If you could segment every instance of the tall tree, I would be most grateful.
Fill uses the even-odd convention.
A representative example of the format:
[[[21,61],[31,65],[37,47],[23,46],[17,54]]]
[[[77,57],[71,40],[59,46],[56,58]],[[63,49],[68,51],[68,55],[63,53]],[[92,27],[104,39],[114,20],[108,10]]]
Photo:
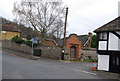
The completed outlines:
[[[97,39],[96,35],[93,35],[92,38],[91,44],[91,48],[96,48],[97,46]]]
[[[22,0],[20,3],[16,2],[14,4],[13,12],[16,18],[16,19],[18,22],[19,23],[23,24],[30,27],[35,28],[33,29],[39,31],[42,39],[46,38],[48,35],[52,35],[58,37],[60,37],[63,33],[63,23],[64,25],[63,20],[65,11],[65,7],[62,5],[62,1],[61,0],[57,0],[53,2],[52,0],[34,0],[36,1],[32,0],[34,1],[28,0]]]

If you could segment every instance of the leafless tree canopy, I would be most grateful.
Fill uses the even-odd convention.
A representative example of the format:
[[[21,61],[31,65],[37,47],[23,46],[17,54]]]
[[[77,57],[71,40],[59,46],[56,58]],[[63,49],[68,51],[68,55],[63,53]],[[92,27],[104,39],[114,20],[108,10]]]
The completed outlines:
[[[44,38],[49,35],[49,36],[53,35],[57,37],[60,37],[63,33],[63,23],[64,25],[63,21],[65,12],[65,7],[63,7],[62,2],[63,1],[57,0],[54,1],[50,0],[34,0],[36,1],[32,0],[31,1],[29,0],[22,0],[20,3],[16,2],[14,3],[14,7],[13,12],[15,16],[17,21],[20,23],[30,27],[33,27],[34,29],[39,31],[41,35],[42,38]]]

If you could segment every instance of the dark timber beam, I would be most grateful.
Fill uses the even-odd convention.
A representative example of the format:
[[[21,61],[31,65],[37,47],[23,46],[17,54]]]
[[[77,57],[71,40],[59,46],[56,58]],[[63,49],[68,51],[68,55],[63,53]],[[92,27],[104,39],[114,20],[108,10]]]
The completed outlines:
[[[116,32],[114,31],[110,32],[112,33],[118,37],[120,40],[120,35]]]

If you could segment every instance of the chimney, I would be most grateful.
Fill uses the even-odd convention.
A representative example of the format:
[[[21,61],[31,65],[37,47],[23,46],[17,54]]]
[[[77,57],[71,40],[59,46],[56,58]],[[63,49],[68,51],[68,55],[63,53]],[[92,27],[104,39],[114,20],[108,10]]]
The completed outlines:
[[[88,47],[90,48],[91,47],[90,44],[91,46],[92,37],[92,33],[90,32],[89,31],[88,35],[90,39],[88,43]]]
[[[90,38],[90,42],[92,39],[92,33],[90,31],[88,34]]]

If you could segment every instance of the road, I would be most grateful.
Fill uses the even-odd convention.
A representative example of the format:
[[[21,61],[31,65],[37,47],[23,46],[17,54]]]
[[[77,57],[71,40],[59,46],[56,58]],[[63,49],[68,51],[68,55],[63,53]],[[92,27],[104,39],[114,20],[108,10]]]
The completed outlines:
[[[91,72],[93,71],[88,71],[92,68],[88,68],[92,66],[92,64],[80,63],[63,62],[61,62],[54,60],[46,60],[42,59],[36,60],[32,60],[24,58],[23,58],[16,56],[8,54],[4,52],[2,54],[2,78],[5,79],[105,79],[102,77],[98,76],[94,73]]]

